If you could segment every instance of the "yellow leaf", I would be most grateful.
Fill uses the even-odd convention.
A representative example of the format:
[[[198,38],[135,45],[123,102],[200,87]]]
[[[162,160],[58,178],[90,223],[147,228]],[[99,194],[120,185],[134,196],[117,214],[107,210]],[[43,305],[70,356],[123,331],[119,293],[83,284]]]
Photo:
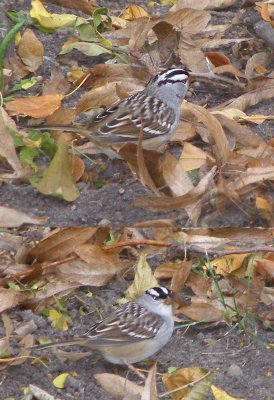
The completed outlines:
[[[52,195],[61,198],[67,201],[73,201],[79,197],[79,192],[72,175],[72,167],[70,159],[68,152],[68,145],[62,138],[58,143],[57,151],[54,157],[49,166],[45,172],[43,177],[37,186],[38,191],[43,194]]]
[[[65,385],[65,383],[69,375],[68,373],[63,373],[59,375],[52,381],[54,386],[59,389],[63,389]]]
[[[37,23],[45,29],[54,30],[61,28],[68,27],[73,27],[75,23],[80,18],[75,15],[71,14],[52,14],[47,11],[44,7],[40,0],[32,0],[32,7],[30,11],[30,15],[35,21]]]
[[[125,20],[129,20],[131,21],[140,18],[145,17],[149,17],[148,13],[141,7],[134,5],[129,7],[124,11],[124,12],[122,16]]]
[[[212,381],[212,374],[208,372],[204,369],[196,367],[192,367],[188,368],[182,368],[178,369],[174,372],[170,373],[165,373],[162,378],[164,384],[169,391],[183,387],[182,389],[175,392],[171,394],[172,399],[176,400],[180,400],[184,398],[205,398],[210,388]]]
[[[262,217],[268,221],[271,221],[273,214],[272,203],[269,202],[266,198],[257,196],[256,199],[256,206],[260,213]]]
[[[216,270],[216,274],[220,274],[220,275],[224,276],[228,275],[233,272],[240,269],[243,265],[243,263],[245,259],[249,254],[250,253],[247,253],[243,254],[237,254],[229,255],[222,257],[214,259],[216,260],[211,261],[211,266],[213,266]],[[206,264],[206,268],[208,268],[208,264]]]
[[[146,260],[146,256],[144,252],[140,256],[137,266],[137,269],[135,275],[134,280],[131,286],[126,290],[125,297],[128,301],[133,300],[143,294],[148,289],[159,285],[155,277],[154,276],[150,267]]]
[[[220,389],[213,385],[211,385],[211,389],[215,400],[243,400],[245,399],[236,398],[229,395],[224,391]]]

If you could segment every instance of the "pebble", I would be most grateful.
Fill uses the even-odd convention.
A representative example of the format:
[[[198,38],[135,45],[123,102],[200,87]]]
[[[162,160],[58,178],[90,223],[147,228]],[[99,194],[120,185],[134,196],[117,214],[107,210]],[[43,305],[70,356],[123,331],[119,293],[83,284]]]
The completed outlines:
[[[236,364],[231,364],[228,369],[227,372],[228,376],[232,377],[239,378],[243,376],[243,372],[241,368]]]
[[[99,222],[98,226],[101,227],[108,227],[112,224],[111,223],[108,219],[103,219]]]

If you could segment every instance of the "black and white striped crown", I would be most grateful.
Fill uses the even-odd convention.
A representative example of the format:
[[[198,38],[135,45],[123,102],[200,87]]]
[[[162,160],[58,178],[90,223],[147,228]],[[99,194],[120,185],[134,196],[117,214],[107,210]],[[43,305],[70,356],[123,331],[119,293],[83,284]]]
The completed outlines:
[[[171,69],[167,69],[157,74],[149,83],[149,85],[154,84],[152,85],[156,84],[160,86],[168,84],[181,83],[186,84],[189,78],[189,73],[185,70],[182,68],[173,68]]]
[[[155,287],[148,289],[146,292],[146,294],[150,295],[154,300],[161,299],[163,300],[169,297],[173,297],[172,291],[164,287]]]

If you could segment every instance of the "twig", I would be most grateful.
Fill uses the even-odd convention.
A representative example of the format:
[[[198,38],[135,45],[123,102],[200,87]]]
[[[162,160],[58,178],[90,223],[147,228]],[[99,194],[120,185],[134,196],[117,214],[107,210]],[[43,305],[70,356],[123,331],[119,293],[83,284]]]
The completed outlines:
[[[142,245],[156,246],[161,247],[167,247],[171,246],[171,243],[166,242],[162,241],[150,240],[146,239],[143,239],[139,240],[134,240],[122,241],[118,243],[116,243],[112,245],[108,245],[104,246],[104,251],[112,251],[121,247],[134,247]]]
[[[208,80],[215,80],[223,82],[228,83],[236,87],[243,89],[246,87],[245,85],[230,78],[222,76],[217,75],[212,72],[204,73],[191,73],[190,71],[190,76],[196,78],[198,78]]]
[[[274,247],[266,246],[262,246],[246,248],[236,249],[238,248],[226,250],[208,249],[195,245],[186,245],[187,250],[196,252],[206,254],[206,253],[213,256],[223,256],[235,254],[253,253],[258,252],[274,252]]]

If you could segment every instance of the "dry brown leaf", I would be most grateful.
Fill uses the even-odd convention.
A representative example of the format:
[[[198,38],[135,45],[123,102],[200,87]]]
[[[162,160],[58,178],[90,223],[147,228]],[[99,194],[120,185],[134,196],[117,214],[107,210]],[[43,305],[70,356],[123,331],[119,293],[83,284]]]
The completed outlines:
[[[267,282],[274,282],[274,261],[269,260],[265,259],[260,259],[255,261],[255,271],[262,276],[263,279]]]
[[[229,130],[239,143],[245,146],[257,146],[264,142],[264,140],[258,135],[257,135],[248,128],[244,126],[241,125],[226,115],[224,114],[226,110],[225,108],[224,113],[220,111],[213,112],[213,113],[222,125],[224,127]],[[231,109],[226,109],[229,110]]]
[[[240,190],[248,185],[256,183],[261,183],[266,181],[269,180],[273,181],[274,179],[274,169],[273,165],[268,167],[261,167],[247,168],[247,170],[239,175],[239,177],[235,179],[231,182],[228,185],[229,190],[236,191]]]
[[[106,373],[102,373],[100,374],[95,374],[94,377],[97,381],[108,394],[113,397],[119,399],[124,399],[126,395],[130,399],[134,400],[142,395],[143,391],[143,387],[136,384],[136,383],[132,382],[127,378],[122,377],[118,375]]]
[[[34,118],[43,118],[49,116],[61,106],[61,102],[64,96],[58,94],[58,95],[35,96],[31,96],[23,98],[17,98],[7,103],[6,108],[11,115],[17,115],[30,116]]]
[[[16,306],[19,302],[19,292],[16,291],[12,289],[1,288],[0,286],[0,313],[1,313]]]
[[[209,292],[211,285],[211,279],[204,276],[199,275],[195,273],[191,273],[186,283],[186,286],[191,288],[191,289],[196,296],[201,296],[206,297],[208,292]]]
[[[184,195],[172,198],[168,197],[161,198],[147,197],[137,199],[132,202],[137,207],[152,208],[153,210],[164,211],[173,210],[179,208],[184,208],[197,202],[206,191],[208,191],[209,186],[212,182],[217,168],[213,167],[210,172],[205,175],[200,181],[197,186]]]
[[[214,110],[221,110],[225,107],[226,108],[235,108],[244,111],[248,108],[257,104],[261,102],[262,101],[270,99],[274,97],[274,88],[273,84],[272,87],[268,81],[269,85],[267,86],[262,86],[262,87],[244,94],[235,99],[230,100],[224,104],[222,104],[215,108]]]
[[[73,122],[75,117],[76,111],[74,108],[64,108],[60,107],[60,108],[48,117],[47,116],[47,120],[46,124],[50,126],[50,125],[54,125],[58,126],[63,125],[69,125]]]
[[[205,56],[203,51],[201,50],[202,42],[198,42],[197,39],[195,41],[190,35],[182,34],[179,40],[178,49],[178,55],[182,64],[195,73],[209,73],[209,64]]]
[[[192,265],[192,261],[184,261],[179,264],[177,269],[175,270],[173,275],[172,278],[170,287],[173,292],[174,292],[175,296],[179,296],[180,291],[184,286],[188,278],[191,271]]]
[[[181,306],[180,308],[176,310],[176,314],[183,314],[188,318],[193,321],[200,321],[207,322],[222,321],[223,319],[223,314],[221,310],[208,303],[194,303],[185,306]]]
[[[141,400],[158,400],[158,396],[156,382],[157,365],[155,362],[154,364],[149,371],[145,383],[143,391],[141,398]]]
[[[107,107],[119,100],[119,98],[116,92],[116,82],[110,82],[103,86],[97,87],[86,93],[82,96],[77,105],[76,112],[77,114],[88,111],[94,108]]]
[[[43,0],[43,2],[46,2],[58,5],[62,7],[76,10],[81,11],[85,13],[90,16],[95,9],[99,7],[98,6],[95,0]]]
[[[162,20],[171,24],[177,28],[182,29],[183,34],[187,34],[194,35],[199,33],[204,30],[207,26],[211,18],[210,12],[199,10],[195,10],[192,8],[185,8],[179,10],[175,12],[171,12]]]
[[[208,133],[212,138],[216,145],[217,151],[215,151],[215,155],[217,159],[219,159],[224,164],[228,158],[230,152],[229,148],[229,144],[221,125],[217,119],[205,109],[197,105],[188,103],[189,102],[184,102],[183,106],[189,111],[193,113],[206,127],[208,129]]]
[[[259,67],[264,66],[262,67],[267,67],[270,61],[271,57],[270,53],[268,52],[260,52],[253,55],[253,56],[249,58],[246,65],[245,74],[248,79],[251,79],[257,76],[258,76],[257,69]]]
[[[90,227],[73,227],[71,228],[65,228],[60,230],[56,233],[41,241],[31,250],[28,256],[28,262],[31,262],[35,260],[38,262],[49,261],[53,261],[64,258],[74,251],[74,247],[84,243],[91,239],[95,234],[98,228]]]
[[[99,287],[104,286],[114,277],[115,273],[122,270],[123,264],[116,262],[116,269],[112,264],[112,270],[108,270],[104,264],[101,269],[99,263],[94,262],[89,264],[84,261],[79,260],[75,260],[69,262],[63,263],[55,269],[55,279],[63,283],[63,290],[70,289],[73,285],[75,288],[83,285],[94,286]]]
[[[163,170],[163,176],[166,182],[171,189],[174,196],[179,196],[184,194],[188,192],[193,189],[193,185],[191,180],[189,176],[186,172],[181,162],[176,159],[171,153],[167,153],[165,158],[162,164]]]
[[[199,169],[201,167],[206,164],[207,159],[209,159],[213,164],[215,161],[213,157],[212,157],[204,151],[190,143],[185,143],[180,158],[179,162],[183,167],[184,171],[190,171],[195,169]]]
[[[212,52],[206,51],[208,52],[204,52],[205,55],[215,67],[217,67],[223,65],[231,64],[231,62],[229,58],[222,53],[220,52],[214,51],[216,52]]]
[[[86,243],[88,244],[82,244],[74,246],[74,252],[84,261],[88,264],[90,268],[98,271],[110,273],[116,273],[121,270],[122,265],[118,255],[114,252],[110,253],[105,251],[98,245],[92,244]]]
[[[237,2],[237,0],[202,0],[204,1],[196,0],[178,0],[174,6],[169,10],[174,11],[176,11],[181,9],[182,8],[190,8],[198,10],[216,10],[228,8]]]
[[[27,67],[30,72],[36,71],[43,62],[44,49],[43,45],[40,41],[36,36],[32,30],[27,28],[24,32],[18,46],[18,53],[24,63]]]
[[[32,217],[29,215],[19,210],[13,209],[8,207],[0,206],[0,227],[3,228],[11,228],[18,227],[24,224],[34,224],[39,225],[44,224],[47,220],[47,218],[38,218]]]
[[[176,271],[180,268],[181,268],[181,263],[176,262],[174,263],[166,263],[158,265],[155,270],[154,275],[156,279],[162,279],[166,280],[167,279],[171,279]]]
[[[11,136],[8,131],[8,128],[16,130],[16,126],[14,122],[8,115],[5,110],[1,106],[0,111],[0,155],[5,158],[11,167],[17,172],[20,170],[21,166],[19,159],[16,152],[14,142]]]
[[[61,70],[61,69],[56,67],[51,70],[51,75],[49,79],[47,80],[43,86],[42,96],[49,95],[59,94],[63,95],[67,94],[70,88],[70,86],[69,82],[65,78]]]

